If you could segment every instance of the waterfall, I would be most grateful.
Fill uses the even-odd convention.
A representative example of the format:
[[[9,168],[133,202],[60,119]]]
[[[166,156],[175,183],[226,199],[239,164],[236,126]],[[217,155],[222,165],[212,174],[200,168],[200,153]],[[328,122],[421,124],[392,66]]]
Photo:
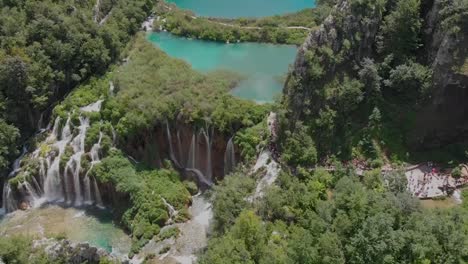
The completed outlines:
[[[40,117],[38,121],[37,128],[38,131],[42,131],[43,129],[43,113],[42,114],[41,112]]]
[[[235,155],[235,151],[233,141],[234,136],[230,138],[227,144],[225,153],[224,158],[224,174],[227,175],[235,169],[236,165]]]
[[[33,186],[35,191],[38,195],[39,196],[41,194],[42,190],[41,186],[39,184],[36,179],[34,175],[31,175],[31,178]]]
[[[71,139],[71,134],[70,121],[71,117],[69,116],[62,131],[61,139],[52,145],[58,149],[58,153],[55,154],[53,161],[50,160],[50,156],[47,163],[50,164],[47,173],[44,184],[44,195],[48,201],[53,201],[58,200],[64,198],[62,190],[60,172],[60,160],[63,153],[68,143]],[[58,117],[55,122],[54,128],[51,136],[57,138],[58,132],[57,128],[60,121],[60,117]]]
[[[57,117],[55,120],[52,132],[51,131],[51,136],[55,137],[55,139],[57,139],[59,134],[59,127],[61,119],[60,117]]]
[[[194,173],[197,177],[200,183],[203,183],[208,186],[212,186],[213,184],[210,180],[206,179],[206,178],[200,170],[193,168],[187,168],[186,171]]]
[[[92,167],[91,167],[86,174],[84,180],[83,179],[84,193],[84,203],[90,205],[88,204],[92,204],[91,190],[90,181],[88,174]]]
[[[173,220],[174,216],[175,216],[179,213],[178,212],[172,205],[167,202],[165,198],[161,197],[162,200],[167,209],[168,209],[170,217],[169,221]]]
[[[111,81],[109,81],[109,95],[112,96],[114,95],[114,89],[115,91],[114,83]]]
[[[75,152],[67,163],[66,170],[64,171],[71,171],[73,176],[73,184],[74,190],[75,200],[74,204],[78,206],[82,204],[83,198],[81,191],[80,179],[81,165],[81,158],[84,153],[85,145],[85,139],[87,130],[89,126],[89,118],[80,116],[79,134],[74,138],[72,142],[72,146]],[[64,178],[66,179],[68,175],[65,172]],[[67,196],[71,197],[70,193],[67,193]],[[71,202],[71,199],[69,198],[67,202]]]
[[[84,112],[99,112],[101,108],[103,100],[99,100],[95,102],[86,106],[80,108],[81,111]]]
[[[208,134],[203,130],[202,129],[202,134],[204,135],[206,146],[207,151],[206,164],[206,171],[205,175],[207,179],[212,180],[212,169],[211,150],[211,143]]]
[[[17,209],[16,203],[14,197],[12,197],[12,192],[10,184],[8,183],[8,179],[17,175],[21,168],[20,169],[21,162],[26,154],[27,150],[26,146],[23,146],[22,152],[20,156],[13,162],[13,167],[7,178],[5,179],[3,191],[2,196],[2,207],[5,213],[7,213],[13,211]]]
[[[40,188],[41,186],[42,191],[44,191],[44,186],[46,174],[46,170],[44,162],[44,160],[41,156],[40,160],[39,175]]]
[[[187,168],[195,168],[196,160],[196,137],[195,132],[192,137],[191,143],[189,151],[189,154],[187,164]]]
[[[21,161],[22,161],[27,152],[27,150],[26,146],[23,146],[22,152],[20,156],[14,161],[12,171],[9,173],[8,178],[14,177],[20,170]]]
[[[100,162],[99,154],[101,147],[100,143],[101,144],[103,134],[104,133],[100,132],[98,142],[92,146],[92,147],[89,154],[90,154],[91,160],[91,165],[84,178],[84,200],[86,204],[92,204],[91,187],[91,180],[89,177],[89,172],[91,171],[95,164]],[[96,200],[95,198],[96,202],[99,206],[102,206],[102,201],[99,189],[94,179],[93,180],[93,187],[95,190]]]
[[[29,182],[25,181],[21,183],[20,186],[21,187],[26,191],[27,197],[28,195],[31,199],[29,201],[30,206],[33,207],[34,207],[35,203],[40,197],[40,196],[30,184]]]
[[[2,198],[2,207],[5,213],[8,213],[13,211],[17,209],[17,206],[14,197],[12,197],[12,192],[11,187],[8,183],[7,180],[4,184],[4,186]]]
[[[96,163],[100,162],[99,153],[101,149],[101,143],[103,136],[102,132],[99,133],[99,139],[97,143],[93,145],[89,153],[91,160],[91,166],[83,178],[81,162],[85,152],[85,142],[87,130],[90,126],[90,119],[84,115],[79,115],[79,126],[74,128],[77,133],[74,137],[70,113],[65,123],[61,129],[62,121],[60,117],[55,118],[53,127],[44,143],[52,150],[46,153],[46,157],[42,156],[41,148],[36,149],[30,156],[38,161],[38,171],[36,175],[29,175],[28,180],[20,183],[17,190],[32,206],[36,206],[44,201],[52,202],[57,201],[61,202],[65,201],[76,206],[80,206],[84,203],[91,204],[95,202],[98,206],[102,206],[102,198],[96,180],[88,176],[90,171]],[[3,199],[2,205],[6,213],[17,209],[16,193],[6,181],[2,195]],[[100,111],[103,100],[98,101],[84,107],[80,108],[81,112],[93,112]],[[25,147],[23,153],[13,164],[13,169],[9,176],[12,177],[16,176],[20,169],[21,160],[27,152]],[[69,147],[73,150],[72,154],[66,163],[63,173],[60,168],[60,163]]]
[[[170,159],[177,165],[175,166],[181,167],[174,153],[172,142],[172,138],[171,133],[170,131],[168,122],[166,122],[166,130],[168,142],[169,148],[169,153]]]
[[[97,183],[95,179],[93,179],[93,183],[95,192],[95,196],[96,204],[98,207],[104,207],[102,200],[102,199],[99,188],[98,187]]]
[[[177,130],[177,145],[179,157],[179,161],[183,161],[184,160],[181,141],[179,130]],[[185,166],[187,164],[180,164],[181,166]]]

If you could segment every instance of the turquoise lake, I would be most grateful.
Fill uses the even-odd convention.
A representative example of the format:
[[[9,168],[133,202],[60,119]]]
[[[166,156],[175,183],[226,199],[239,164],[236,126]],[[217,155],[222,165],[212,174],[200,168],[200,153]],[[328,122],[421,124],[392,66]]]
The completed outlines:
[[[315,7],[315,0],[235,0],[237,1],[228,0],[166,0],[169,2],[175,3],[178,7],[190,10],[200,16],[217,17],[229,18],[246,17],[262,17],[295,12],[307,8],[311,8]]]
[[[178,37],[165,32],[158,33],[148,33],[148,40],[163,50],[170,56],[182,59],[191,64],[193,68],[202,72],[207,72],[220,69],[233,71],[241,74],[246,77],[232,92],[235,96],[260,102],[271,102],[277,95],[281,94],[285,75],[287,74],[289,65],[293,63],[298,49],[292,45],[280,45],[253,43],[245,43],[227,44],[190,39]]]

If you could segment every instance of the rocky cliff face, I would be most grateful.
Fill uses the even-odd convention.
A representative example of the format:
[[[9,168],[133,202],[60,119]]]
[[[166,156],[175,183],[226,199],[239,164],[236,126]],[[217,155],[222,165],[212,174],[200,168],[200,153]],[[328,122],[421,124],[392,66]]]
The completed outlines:
[[[197,177],[191,173],[187,173],[185,169],[189,169],[194,168],[203,174],[209,182],[220,180],[224,177],[226,164],[230,158],[227,161],[227,151],[230,135],[222,133],[213,128],[202,128],[198,129],[183,122],[175,122],[171,124],[162,124],[142,132],[137,136],[128,139],[124,139],[123,147],[135,160],[140,161],[155,168],[163,166],[164,160],[172,161],[175,168],[180,170],[187,177]],[[240,160],[240,153],[236,150],[234,154],[236,160]]]
[[[465,24],[461,25],[460,32],[456,33],[452,32],[448,29],[443,27],[444,19],[443,8],[447,3],[442,0],[434,0],[431,7],[425,16],[424,33],[424,45],[426,49],[427,63],[431,66],[433,73],[432,99],[417,115],[415,128],[412,132],[410,142],[414,147],[423,148],[435,148],[442,145],[468,140],[468,104],[466,103],[468,99],[468,72],[462,69],[464,65],[468,62],[468,30],[466,10],[462,18]]]
[[[363,1],[339,0],[330,14],[319,28],[312,32],[300,48],[292,71],[289,76],[285,85],[283,102],[287,110],[287,129],[293,131],[298,121],[313,127],[322,122],[325,114],[330,113],[329,118],[335,133],[350,130],[351,125],[342,124],[351,122],[355,126],[365,127],[374,106],[368,100],[370,93],[360,73],[365,66],[364,60],[368,59],[377,65],[378,80],[383,102],[391,96],[393,101],[400,96],[388,87],[385,78],[389,78],[392,71],[385,68],[397,69],[399,65],[395,62],[388,63],[390,56],[381,51],[385,42],[383,30],[388,15],[392,12],[399,1]],[[466,139],[468,128],[468,106],[465,102],[468,98],[468,51],[468,8],[463,1],[429,0],[422,0],[419,10],[421,20],[420,43],[413,57],[405,63],[416,62],[431,70],[430,97],[416,108],[414,124],[409,124],[410,129],[400,132],[405,134],[403,140],[407,146],[414,149],[435,148],[445,144],[459,142]],[[364,88],[360,88],[359,95],[351,100],[356,106],[339,113],[342,106],[351,103],[340,101],[337,97],[342,96],[340,87],[331,90],[330,85],[343,84],[346,78],[358,80]],[[316,143],[322,139],[315,137]],[[337,118],[340,114],[346,118]]]

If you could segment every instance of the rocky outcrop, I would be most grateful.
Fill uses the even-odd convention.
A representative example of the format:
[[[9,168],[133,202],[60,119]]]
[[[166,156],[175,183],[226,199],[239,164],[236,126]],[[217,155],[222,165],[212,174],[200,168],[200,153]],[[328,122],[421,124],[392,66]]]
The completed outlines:
[[[102,249],[91,246],[87,243],[73,243],[67,240],[44,239],[40,240],[34,241],[33,246],[35,248],[44,248],[46,254],[50,260],[59,261],[65,261],[66,263],[75,264],[88,263],[90,264],[99,263],[104,260],[108,260],[114,263],[124,263],[124,261],[120,260],[113,256],[112,256],[106,251]]]
[[[164,160],[172,161],[175,168],[181,170],[186,177],[194,177],[191,174],[186,172],[185,168],[194,168],[201,172],[207,179],[213,182],[222,179],[225,173],[225,158],[226,150],[229,140],[233,136],[220,132],[213,128],[196,128],[183,122],[177,122],[168,124],[161,124],[147,130],[140,132],[138,135],[131,138],[120,140],[123,148],[133,158],[155,168],[162,167]],[[236,148],[235,152],[236,160],[239,160],[240,155]]]
[[[311,32],[299,51],[292,71],[289,76],[285,85],[283,101],[287,108],[288,129],[293,130],[297,121],[306,122],[318,117],[329,106],[323,100],[325,87],[332,81],[341,81],[347,76],[360,80],[358,74],[364,59],[369,58],[376,63],[383,63],[386,55],[382,53],[380,47],[383,37],[382,30],[386,16],[393,10],[396,1],[361,1],[339,0],[330,14],[319,28]],[[423,21],[421,31],[421,46],[417,52],[416,61],[432,70],[433,75],[430,90],[431,97],[421,104],[416,111],[414,124],[406,132],[404,142],[414,150],[435,148],[448,144],[468,140],[468,86],[468,27],[467,8],[463,1],[423,0],[421,4],[420,15]],[[362,113],[363,108],[357,108],[361,113],[346,112],[349,121],[366,126],[370,113]],[[365,103],[366,90],[363,94]],[[335,108],[340,109],[339,103]],[[378,3],[385,3],[381,7]],[[347,127],[341,127],[342,131]]]
[[[468,74],[464,73],[459,70],[466,62],[468,58],[468,25],[461,27],[459,32],[455,33],[452,29],[442,25],[443,21],[442,10],[446,1],[438,0],[434,0],[432,5],[425,17],[424,35],[427,58],[427,64],[432,66],[433,74],[432,99],[417,115],[415,127],[410,138],[413,147],[420,148],[434,148],[448,144],[464,141],[465,143],[468,138]],[[467,10],[465,10],[465,21],[468,21],[466,14]]]

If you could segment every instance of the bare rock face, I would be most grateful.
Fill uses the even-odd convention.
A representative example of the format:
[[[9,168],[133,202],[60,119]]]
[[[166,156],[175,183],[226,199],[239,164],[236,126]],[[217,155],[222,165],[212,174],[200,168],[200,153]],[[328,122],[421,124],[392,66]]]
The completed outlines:
[[[191,168],[190,160],[192,155],[195,167],[213,182],[224,178],[224,158],[227,144],[231,135],[225,134],[213,128],[196,128],[180,121],[168,125],[162,124],[142,132],[137,136],[125,140],[125,144],[124,149],[135,159],[156,168],[162,167],[165,159],[171,161],[176,169]],[[240,155],[236,148],[236,159],[240,159]]]
[[[442,23],[441,10],[443,6],[442,0],[435,0],[426,16],[424,34],[425,32],[425,45],[427,49],[428,64],[432,65],[433,75],[432,100],[419,112],[416,118],[417,122],[411,136],[411,144],[417,148],[433,148],[447,144],[463,141],[468,135],[468,77],[467,73],[460,72],[459,68],[468,60],[468,26],[463,27],[460,32],[456,33],[452,32],[441,26]]]

